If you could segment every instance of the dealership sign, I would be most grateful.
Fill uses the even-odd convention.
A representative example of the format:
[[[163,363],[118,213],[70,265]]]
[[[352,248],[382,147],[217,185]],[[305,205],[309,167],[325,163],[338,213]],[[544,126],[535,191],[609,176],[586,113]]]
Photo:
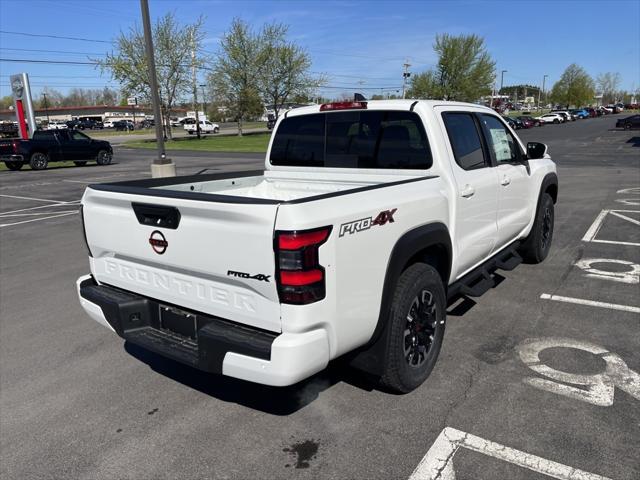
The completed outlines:
[[[25,73],[10,75],[10,82],[18,125],[20,137],[24,139],[31,138],[36,128],[35,116],[34,112],[28,75]]]

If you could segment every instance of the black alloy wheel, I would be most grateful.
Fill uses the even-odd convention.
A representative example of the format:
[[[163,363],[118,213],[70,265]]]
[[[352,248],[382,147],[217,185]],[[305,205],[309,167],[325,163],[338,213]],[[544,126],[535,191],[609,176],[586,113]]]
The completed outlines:
[[[100,150],[97,155],[97,159],[96,160],[98,165],[106,165],[110,164],[112,159],[112,155],[106,150]]]
[[[48,156],[44,153],[40,152],[36,152],[31,155],[30,160],[30,165],[33,170],[43,170],[47,168],[48,164]]]
[[[429,351],[433,343],[437,321],[436,308],[433,293],[427,290],[422,290],[419,294],[415,296],[407,314],[404,335],[404,354],[406,362],[410,367],[417,368],[421,367],[427,359]]]

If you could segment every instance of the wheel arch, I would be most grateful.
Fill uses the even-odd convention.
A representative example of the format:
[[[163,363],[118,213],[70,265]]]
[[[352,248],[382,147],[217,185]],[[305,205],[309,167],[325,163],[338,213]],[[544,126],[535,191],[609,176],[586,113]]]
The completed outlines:
[[[451,238],[447,227],[441,221],[417,227],[407,232],[399,238],[393,248],[388,260],[377,323],[373,333],[367,343],[352,354],[351,365],[374,375],[380,375],[381,360],[385,358],[387,346],[385,342],[389,315],[395,286],[401,274],[411,265],[420,262],[429,264],[435,268],[441,276],[445,290],[450,276],[452,260],[452,247]]]
[[[543,179],[541,183],[538,199],[539,204],[540,199],[544,193],[548,193],[552,198],[554,204],[557,203],[558,195],[558,179],[556,173],[547,173]]]

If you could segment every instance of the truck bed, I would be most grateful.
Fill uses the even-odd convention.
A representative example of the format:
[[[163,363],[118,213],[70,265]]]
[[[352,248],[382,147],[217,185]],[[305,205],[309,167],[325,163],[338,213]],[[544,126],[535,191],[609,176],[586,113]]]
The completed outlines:
[[[91,189],[141,195],[211,201],[226,203],[251,203],[264,204],[295,203],[360,191],[401,183],[426,179],[412,174],[367,174],[357,175],[357,181],[352,173],[327,173],[319,178],[317,173],[312,174],[271,171],[251,171],[201,175],[119,182],[110,184],[89,185]]]

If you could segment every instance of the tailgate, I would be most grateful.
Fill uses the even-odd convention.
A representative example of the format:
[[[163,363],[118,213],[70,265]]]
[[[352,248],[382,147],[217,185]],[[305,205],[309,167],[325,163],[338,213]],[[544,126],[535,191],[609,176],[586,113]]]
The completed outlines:
[[[87,242],[92,254],[92,273],[98,281],[178,306],[275,332],[281,332],[280,307],[275,280],[273,233],[278,204],[237,204],[118,193],[87,188],[82,201]]]

